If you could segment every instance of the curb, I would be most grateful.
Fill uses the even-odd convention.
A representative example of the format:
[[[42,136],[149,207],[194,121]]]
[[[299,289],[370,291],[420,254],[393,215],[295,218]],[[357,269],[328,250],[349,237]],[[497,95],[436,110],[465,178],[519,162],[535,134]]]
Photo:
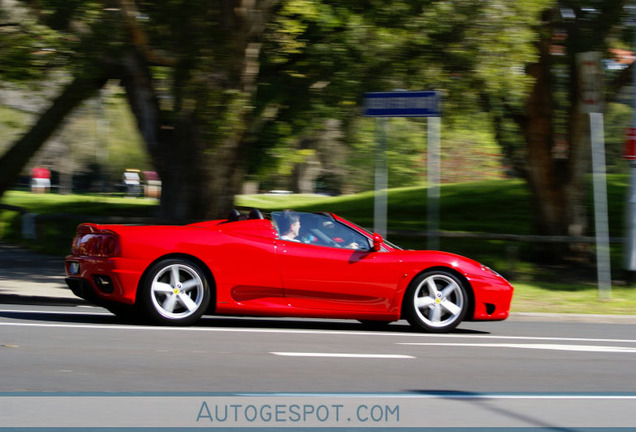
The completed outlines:
[[[550,322],[594,323],[619,324],[636,324],[636,315],[611,315],[564,313],[538,313],[516,312],[511,312],[508,320],[521,321]]]
[[[0,304],[11,304],[34,305],[72,306],[89,305],[89,303],[79,298],[56,297],[36,296],[25,296],[14,294],[0,294]]]

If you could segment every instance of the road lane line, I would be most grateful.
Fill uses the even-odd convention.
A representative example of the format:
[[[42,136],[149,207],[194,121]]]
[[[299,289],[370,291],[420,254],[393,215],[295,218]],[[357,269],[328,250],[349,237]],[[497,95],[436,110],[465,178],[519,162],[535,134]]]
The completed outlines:
[[[102,312],[90,310],[82,311],[66,311],[44,310],[31,310],[9,309],[0,309],[0,313],[13,314],[31,314],[58,315],[74,315],[97,316],[114,316],[112,313],[105,311]],[[84,306],[78,306],[88,309],[98,309]]]
[[[400,392],[287,392],[242,392],[230,393],[230,395],[257,397],[255,396],[266,397],[338,397],[347,398],[360,397],[396,399],[447,399],[490,400],[499,399],[504,400],[525,399],[548,400],[636,400],[636,393],[632,392],[525,392],[485,392],[479,393],[459,391],[432,391]],[[110,396],[114,393],[105,393]]]
[[[334,358],[354,358],[377,359],[413,359],[417,357],[408,355],[390,354],[365,354],[343,353],[322,353],[300,352],[271,352],[269,353],[277,356],[300,357],[311,357]]]
[[[531,344],[477,343],[396,343],[399,345],[424,346],[464,347],[493,348],[531,349],[542,350],[570,351],[579,352],[619,353],[627,353],[636,354],[636,347],[601,346],[595,345],[579,345],[557,344]]]
[[[276,334],[295,334],[369,336],[386,336],[425,339],[459,339],[482,340],[554,341],[559,342],[580,342],[619,343],[636,344],[636,339],[611,339],[589,338],[557,337],[527,336],[509,336],[461,334],[437,334],[402,332],[382,332],[363,330],[315,330],[268,328],[240,327],[174,327],[124,324],[75,324],[53,323],[7,322],[0,322],[0,327],[32,327],[55,328],[97,329],[118,330],[178,331],[205,332],[253,333]],[[94,314],[101,316],[106,314]],[[13,310],[9,312],[17,312]]]

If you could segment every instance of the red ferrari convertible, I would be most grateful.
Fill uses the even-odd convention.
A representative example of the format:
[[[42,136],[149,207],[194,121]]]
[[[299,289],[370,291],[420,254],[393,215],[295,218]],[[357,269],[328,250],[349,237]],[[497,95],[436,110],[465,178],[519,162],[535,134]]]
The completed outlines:
[[[454,329],[462,320],[502,320],[508,317],[513,288],[504,278],[492,270],[468,258],[444,252],[404,250],[334,214],[282,211],[265,215],[255,208],[246,216],[234,210],[226,220],[209,221],[182,226],[143,226],[80,224],[73,242],[72,254],[66,258],[66,282],[75,295],[104,307],[124,318],[142,317],[157,324],[188,325],[195,323],[203,314],[332,318],[356,319],[365,323],[379,325],[404,318],[416,329],[434,332],[445,332]]]

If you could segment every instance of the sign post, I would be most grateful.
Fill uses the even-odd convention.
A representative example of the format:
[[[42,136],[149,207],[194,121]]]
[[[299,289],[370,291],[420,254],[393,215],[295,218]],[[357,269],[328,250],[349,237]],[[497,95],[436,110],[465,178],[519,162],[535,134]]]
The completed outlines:
[[[634,116],[632,126],[628,131],[624,154],[625,159],[630,160],[630,185],[629,194],[627,200],[627,209],[626,232],[627,241],[625,245],[625,269],[632,274],[636,271],[636,141],[636,96],[635,94],[633,100]],[[636,86],[636,68],[633,66],[632,87]],[[635,34],[634,43],[636,47],[636,32]],[[634,18],[636,18],[636,12],[634,12]]]
[[[374,208],[374,231],[386,238],[387,226],[388,200],[387,194],[388,184],[388,166],[386,157],[387,143],[387,118],[378,118],[376,121],[376,138],[375,161],[375,185]]]
[[[630,161],[630,170],[631,172],[629,193],[627,199],[626,226],[627,236],[627,240],[625,244],[625,268],[628,272],[632,272],[636,271],[636,179],[636,127],[626,129],[626,139],[623,152],[623,158]]]
[[[437,249],[439,245],[438,235],[439,227],[439,199],[440,145],[440,98],[439,93],[432,91],[396,91],[392,92],[373,92],[364,94],[364,116],[377,118],[376,125],[375,192],[374,219],[374,231],[386,237],[387,227],[387,201],[388,171],[386,159],[387,122],[386,117],[428,117],[428,227],[430,232],[428,245],[429,249]]]
[[[439,200],[440,202],[440,182],[441,148],[440,144],[441,126],[440,117],[428,117],[428,165],[427,174],[428,228],[427,247],[430,251],[439,249],[440,209]]]
[[[606,171],[603,114],[604,105],[602,57],[600,52],[586,52],[577,55],[579,98],[580,105],[582,112],[589,113],[590,119],[591,143],[593,171],[594,206],[596,241],[597,273],[599,297],[603,299],[609,299],[611,295],[611,276],[609,230],[607,203]]]

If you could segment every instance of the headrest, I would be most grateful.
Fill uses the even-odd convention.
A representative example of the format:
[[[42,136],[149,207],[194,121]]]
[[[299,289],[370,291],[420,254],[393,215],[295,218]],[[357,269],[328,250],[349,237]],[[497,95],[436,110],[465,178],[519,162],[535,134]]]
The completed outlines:
[[[253,208],[255,209],[250,210],[248,218],[251,219],[264,219],[264,217],[262,213],[259,209]]]
[[[241,215],[239,211],[236,209],[232,209],[228,214],[228,218],[227,218],[229,222],[233,222],[238,221]]]

